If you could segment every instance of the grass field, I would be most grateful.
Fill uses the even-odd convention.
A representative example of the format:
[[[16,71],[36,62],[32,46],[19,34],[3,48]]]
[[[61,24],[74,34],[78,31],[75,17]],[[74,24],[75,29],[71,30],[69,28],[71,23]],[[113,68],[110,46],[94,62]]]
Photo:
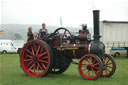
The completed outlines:
[[[116,59],[117,69],[115,73],[112,77],[108,78],[100,78],[97,80],[85,80],[82,78],[80,76],[78,72],[78,66],[76,65],[71,65],[68,70],[64,73],[60,75],[50,74],[45,77],[30,77],[26,75],[25,74],[21,68],[20,65],[19,60],[19,56],[16,54],[0,54],[0,85],[128,85],[128,58],[124,57],[118,58]]]

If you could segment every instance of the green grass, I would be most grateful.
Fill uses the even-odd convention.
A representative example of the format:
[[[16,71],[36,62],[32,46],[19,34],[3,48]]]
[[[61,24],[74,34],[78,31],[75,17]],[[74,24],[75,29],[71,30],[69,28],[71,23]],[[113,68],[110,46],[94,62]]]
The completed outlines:
[[[97,80],[84,80],[84,79],[80,77],[78,70],[78,66],[76,65],[71,65],[67,71],[60,75],[50,74],[45,77],[30,77],[26,75],[25,74],[21,68],[20,66],[19,57],[17,54],[0,54],[0,85],[128,85],[128,58],[124,57],[118,58],[116,59],[117,69],[115,73],[112,77],[108,78],[100,78]]]

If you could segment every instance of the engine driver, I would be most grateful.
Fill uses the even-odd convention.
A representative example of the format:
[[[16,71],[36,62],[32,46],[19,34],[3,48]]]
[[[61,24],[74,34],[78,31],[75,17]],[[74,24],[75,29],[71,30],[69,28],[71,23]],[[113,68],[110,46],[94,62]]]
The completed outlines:
[[[48,34],[48,32],[46,28],[46,24],[44,23],[43,22],[42,27],[39,31],[39,37],[42,38],[46,35]]]

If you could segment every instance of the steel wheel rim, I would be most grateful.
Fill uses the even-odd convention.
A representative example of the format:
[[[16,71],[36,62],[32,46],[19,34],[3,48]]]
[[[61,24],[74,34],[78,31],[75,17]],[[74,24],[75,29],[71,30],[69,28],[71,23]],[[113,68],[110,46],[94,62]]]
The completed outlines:
[[[98,76],[99,78],[99,76],[101,73],[101,68],[99,60],[93,56],[85,56],[80,60],[79,67],[79,71],[82,77],[89,80],[96,79]],[[89,70],[88,67],[90,64],[91,68]],[[85,61],[86,59],[86,63]],[[84,65],[84,69],[83,67]],[[97,66],[97,67],[96,68],[96,66]],[[85,71],[85,72],[84,73],[84,71]]]
[[[37,41],[33,41],[28,43],[24,46],[24,47],[21,54],[21,65],[25,73],[29,75],[30,76],[41,76],[47,72],[50,64],[50,56],[48,50],[41,42]],[[38,47],[35,46],[37,45]],[[35,60],[34,58],[35,56]]]
[[[110,57],[109,58],[107,54],[105,57],[105,59],[103,59],[103,64],[104,62],[105,66],[103,70],[102,77],[107,77],[112,74],[112,73],[114,69],[114,65]]]

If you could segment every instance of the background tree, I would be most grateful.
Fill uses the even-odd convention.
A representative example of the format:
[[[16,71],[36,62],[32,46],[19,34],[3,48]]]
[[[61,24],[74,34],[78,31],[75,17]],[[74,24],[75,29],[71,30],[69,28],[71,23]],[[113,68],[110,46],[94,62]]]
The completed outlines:
[[[14,34],[16,39],[19,40],[23,39],[22,38],[22,36],[20,34],[16,33]]]

